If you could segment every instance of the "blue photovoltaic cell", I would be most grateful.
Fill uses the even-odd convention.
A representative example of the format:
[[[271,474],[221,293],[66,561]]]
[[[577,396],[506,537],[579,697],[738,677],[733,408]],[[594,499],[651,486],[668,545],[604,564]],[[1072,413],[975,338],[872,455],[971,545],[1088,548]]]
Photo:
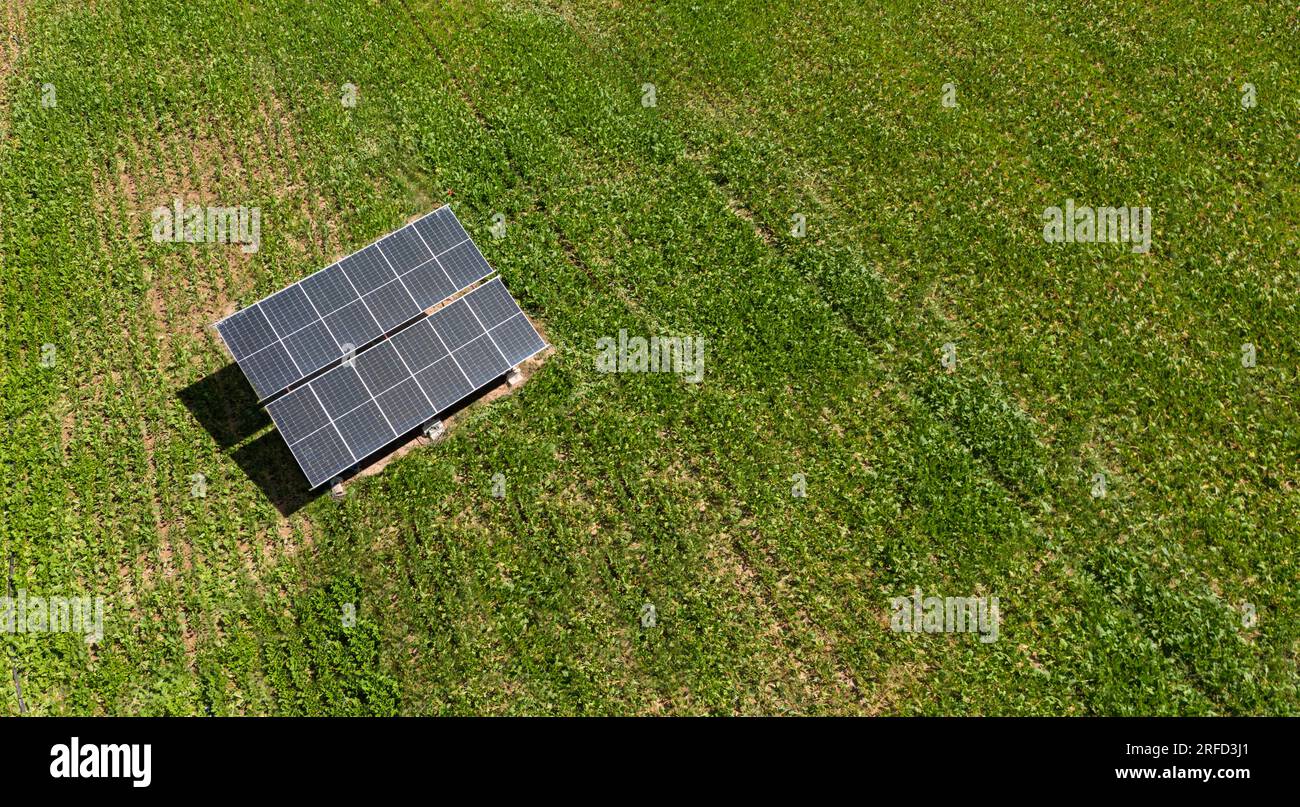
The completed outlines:
[[[412,372],[417,372],[449,354],[426,318],[390,337],[390,342],[400,353],[406,364]]]
[[[429,261],[434,256],[412,225],[395,232],[378,242],[378,246],[396,272],[401,275]]]
[[[454,246],[467,240],[469,236],[462,227],[449,206],[444,206],[414,223],[414,227],[428,247],[435,255],[439,255]]]
[[[309,383],[332,419],[336,420],[342,415],[369,400],[370,396],[354,368],[345,364],[331,370]]]
[[[268,404],[267,408],[285,441],[290,445],[329,424],[330,419],[310,387],[302,387],[283,396]]]
[[[302,280],[299,285],[303,288],[319,315],[325,316],[357,299],[358,294],[345,275],[340,265],[336,263]]]
[[[448,275],[453,284],[459,288],[463,288],[490,274],[492,270],[472,241],[466,241],[437,256],[437,260]]]
[[[479,323],[463,298],[447,305],[431,314],[429,320],[447,348],[454,351],[483,333],[484,329]]]
[[[240,360],[276,342],[277,337],[266,317],[259,307],[255,306],[235,313],[217,324],[218,331],[236,359]]]
[[[287,386],[301,376],[287,351],[278,341],[244,358],[239,364],[261,400]]]
[[[484,327],[490,329],[521,313],[520,308],[506,289],[500,278],[495,278],[465,297]]]
[[[366,305],[384,332],[388,332],[399,325],[421,314],[423,309],[413,301],[402,281],[396,279],[391,282],[370,293],[365,296]]]
[[[451,357],[447,357],[417,373],[416,378],[423,390],[433,403],[436,412],[444,410],[474,390],[466,377]]]
[[[521,313],[490,330],[491,336],[504,358],[507,364],[513,367],[545,348],[545,343],[524,315]]]
[[[359,294],[363,295],[395,279],[396,275],[376,245],[371,245],[343,259],[340,263],[344,273]]]
[[[426,423],[432,417],[433,407],[414,378],[408,377],[405,381],[377,396],[377,402],[394,430],[400,435]]]
[[[325,322],[337,343],[345,350],[349,345],[354,350],[358,350],[383,333],[363,301],[359,300],[327,316]]]
[[[319,320],[314,308],[301,287],[295,284],[258,303],[281,339]]]
[[[397,435],[387,421],[376,402],[371,400],[338,418],[335,422],[336,427],[354,456],[360,459],[369,455],[397,437]]]
[[[327,366],[343,357],[343,353],[322,321],[317,321],[283,339],[285,346],[294,359],[299,371],[305,375]]]
[[[384,341],[358,355],[354,363],[356,369],[370,394],[374,396],[396,385],[411,376],[397,350],[390,341]]]
[[[340,437],[334,425],[330,424],[289,446],[291,451],[303,470],[313,488],[330,479],[343,470],[354,464],[355,460],[346,445]]]
[[[511,367],[488,335],[485,334],[453,352],[457,362],[466,375],[472,387],[477,388],[506,373]]]
[[[451,281],[438,263],[432,260],[426,264],[401,276],[402,282],[422,311],[447,298],[459,290]]]

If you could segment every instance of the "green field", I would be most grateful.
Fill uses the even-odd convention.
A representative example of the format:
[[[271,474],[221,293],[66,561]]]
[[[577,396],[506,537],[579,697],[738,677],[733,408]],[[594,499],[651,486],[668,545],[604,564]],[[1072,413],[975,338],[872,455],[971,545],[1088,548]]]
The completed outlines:
[[[104,638],[92,645],[73,633],[0,633],[0,714],[1300,714],[1300,47],[1300,13],[1289,3],[990,2],[577,2],[4,0],[0,36],[0,553],[10,595],[104,597]],[[314,497],[210,324],[447,201],[556,351],[515,394],[464,409],[446,437],[349,484],[347,498]],[[261,209],[261,248],[153,241],[150,212],[174,201]],[[597,341],[623,331],[707,339],[705,376],[597,372]],[[1065,203],[1152,208],[1150,253],[1111,243],[1046,243],[1042,214]],[[892,597],[997,596],[999,638],[891,631]]]

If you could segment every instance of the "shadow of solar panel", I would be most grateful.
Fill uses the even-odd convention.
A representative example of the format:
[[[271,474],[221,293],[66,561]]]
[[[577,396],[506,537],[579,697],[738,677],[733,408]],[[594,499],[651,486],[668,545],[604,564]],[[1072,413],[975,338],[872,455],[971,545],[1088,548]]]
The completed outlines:
[[[353,465],[356,461],[333,424],[330,424],[290,445],[290,450],[304,472],[309,482],[310,486],[314,488],[327,481],[343,470]]]
[[[268,404],[267,409],[286,443],[290,445],[331,423],[329,417],[310,387],[302,387],[287,394]]]
[[[335,420],[335,425],[354,456],[362,459],[395,439],[397,435],[387,421],[376,402],[371,400]]]
[[[453,283],[458,288],[464,288],[492,273],[491,268],[472,241],[467,240],[439,255],[437,259]]]
[[[545,343],[524,314],[520,313],[489,331],[491,336],[509,366],[516,366],[545,348]]]
[[[437,255],[470,238],[448,205],[444,206],[417,221],[413,226],[430,250]]]
[[[427,318],[447,349],[454,351],[474,339],[484,334],[485,330],[479,323],[465,301],[461,299],[453,302],[434,312]]]

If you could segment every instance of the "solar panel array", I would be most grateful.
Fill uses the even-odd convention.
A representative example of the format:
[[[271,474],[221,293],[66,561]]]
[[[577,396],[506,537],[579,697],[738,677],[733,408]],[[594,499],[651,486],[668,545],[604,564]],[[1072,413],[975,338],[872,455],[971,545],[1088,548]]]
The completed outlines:
[[[318,486],[401,436],[422,425],[547,347],[498,277],[437,310],[431,314],[268,404],[267,408],[312,487]]]
[[[272,418],[313,488],[444,412],[547,346],[498,277],[450,300],[491,275],[493,271],[448,206],[444,206],[359,251],[216,323],[217,330],[262,401]],[[430,306],[446,303],[426,316]]]
[[[423,314],[425,310],[489,275],[493,272],[448,205],[435,211],[326,268],[218,322],[216,327],[261,400],[265,400]]]

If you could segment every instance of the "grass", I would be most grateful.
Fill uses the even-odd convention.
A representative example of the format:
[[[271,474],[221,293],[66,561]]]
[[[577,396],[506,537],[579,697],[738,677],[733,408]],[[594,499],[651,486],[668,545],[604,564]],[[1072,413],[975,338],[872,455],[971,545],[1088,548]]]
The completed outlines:
[[[0,455],[0,550],[14,562],[14,589],[105,597],[105,638],[93,647],[69,634],[3,635],[5,675],[17,667],[28,714],[1296,714],[1300,709],[1297,531],[1297,116],[1297,12],[1264,2],[1213,10],[1179,4],[997,4],[991,9],[899,1],[880,11],[849,3],[605,4],[542,2],[267,3],[9,2],[0,87],[0,379],[6,435]],[[466,411],[447,439],[352,485],[346,500],[272,501],[303,484],[206,325],[447,200],[557,351],[519,393]],[[175,199],[262,208],[261,250],[152,242],[148,211]],[[1039,213],[1066,200],[1154,209],[1153,249],[1043,243]],[[890,599],[918,588],[944,596],[999,596],[1000,639],[890,632]],[[708,339],[705,379],[595,372],[596,340],[620,332]],[[947,342],[958,346],[954,373],[939,364]],[[1240,365],[1243,342],[1258,346],[1257,366]],[[359,88],[355,109],[339,103],[345,82]],[[496,212],[508,221],[504,240],[488,234]],[[957,108],[941,104],[943,83],[955,83]],[[1257,106],[1240,105],[1245,82],[1257,86]],[[41,106],[43,83],[56,87],[57,106]],[[505,499],[490,495],[496,473],[508,480]],[[206,497],[190,495],[194,473],[205,475]],[[656,605],[656,625],[641,625],[642,604]],[[793,215],[805,216],[807,237],[791,236]]]

